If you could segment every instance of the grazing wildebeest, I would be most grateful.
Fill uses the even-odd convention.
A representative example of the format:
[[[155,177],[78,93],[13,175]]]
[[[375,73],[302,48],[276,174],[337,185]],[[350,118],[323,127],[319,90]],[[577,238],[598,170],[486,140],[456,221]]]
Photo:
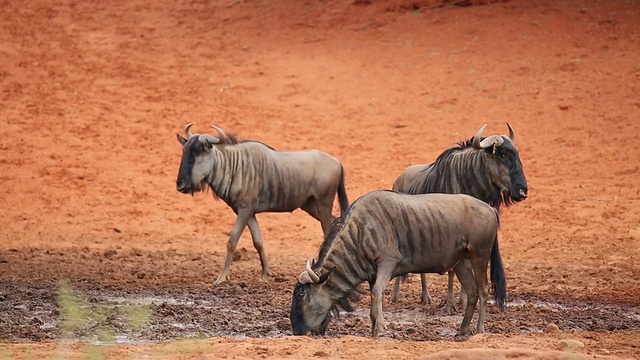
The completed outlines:
[[[434,194],[410,195],[388,190],[377,190],[364,195],[353,203],[340,219],[342,224],[335,227],[320,247],[318,261],[311,264],[307,261],[307,268],[299,277],[293,293],[290,316],[293,334],[304,335],[310,333],[323,334],[328,326],[332,311],[337,312],[337,305],[352,311],[347,298],[361,282],[368,281],[371,292],[371,304],[372,334],[377,337],[384,328],[382,309],[383,291],[391,278],[408,273],[444,273],[453,268],[468,295],[466,311],[459,331],[460,335],[466,335],[478,298],[480,302],[477,332],[483,332],[488,293],[487,266],[491,260],[491,279],[495,296],[505,298],[506,292],[504,271],[501,260],[491,249],[498,245],[499,214],[493,207],[471,196],[460,194]]]
[[[185,126],[186,139],[177,133],[178,141],[184,146],[177,181],[177,190],[188,195],[202,190],[209,186],[217,197],[221,199],[238,215],[227,245],[227,253],[224,267],[215,284],[229,280],[229,271],[233,253],[243,230],[248,225],[254,245],[260,256],[263,279],[270,275],[269,263],[264,251],[258,224],[255,214],[263,212],[291,212],[299,208],[305,211],[320,222],[325,236],[329,233],[333,219],[332,210],[335,195],[338,195],[341,212],[345,211],[349,204],[344,184],[344,176],[342,164],[333,157],[317,150],[297,151],[277,151],[258,141],[248,140],[238,142],[234,136],[227,136],[221,128],[211,125],[218,132],[218,137],[207,134],[190,134],[191,123]]]
[[[451,148],[442,153],[433,164],[410,166],[398,177],[393,186],[393,190],[410,194],[439,193],[460,193],[473,196],[491,205],[499,211],[501,204],[509,205],[526,199],[528,190],[526,180],[517,149],[514,144],[515,138],[515,132],[508,122],[509,136],[493,135],[482,139],[482,134],[487,125],[482,126],[472,139],[460,142],[457,147]],[[453,272],[449,270],[449,280],[447,296],[447,312],[454,308],[453,291]],[[425,304],[431,301],[428,291],[425,274],[421,274],[422,292],[421,298]],[[391,301],[396,302],[398,297],[400,278],[397,277],[392,294]],[[497,244],[493,249],[499,257],[499,250]]]

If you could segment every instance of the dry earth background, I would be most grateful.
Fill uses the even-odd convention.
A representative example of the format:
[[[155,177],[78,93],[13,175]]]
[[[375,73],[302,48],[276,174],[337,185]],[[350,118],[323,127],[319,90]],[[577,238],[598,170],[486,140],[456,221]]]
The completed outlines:
[[[366,0],[286,1],[5,1],[0,4],[0,178],[0,358],[84,358],[87,352],[109,358],[363,358],[640,358],[640,77],[640,3],[633,1],[504,1],[460,7],[433,1]],[[446,277],[428,276],[436,305],[420,306],[417,276],[402,288],[400,304],[384,306],[390,329],[381,339],[369,338],[368,297],[356,304],[357,312],[333,321],[326,337],[291,337],[287,315],[294,280],[321,244],[320,225],[299,210],[291,214],[265,214],[258,216],[274,276],[269,282],[258,281],[260,268],[247,231],[241,238],[228,285],[211,286],[222,266],[226,242],[235,217],[230,209],[207,194],[188,197],[174,190],[181,149],[174,136],[193,120],[200,133],[213,123],[244,138],[259,139],[281,150],[318,148],[343,160],[350,201],[371,190],[389,188],[406,165],[431,162],[456,141],[471,137],[482,124],[489,123],[486,134],[506,133],[506,120],[513,124],[530,189],[529,199],[503,211],[501,249],[507,272],[510,306],[501,314],[491,305],[486,333],[461,340],[452,337],[462,315],[440,316]],[[63,341],[58,285],[66,279],[87,308],[105,307],[102,321],[71,333],[76,342]],[[151,313],[146,325],[136,330],[127,325],[121,310],[142,302]],[[120,345],[95,341],[97,327],[117,333]],[[559,331],[542,332],[550,322],[558,325]]]

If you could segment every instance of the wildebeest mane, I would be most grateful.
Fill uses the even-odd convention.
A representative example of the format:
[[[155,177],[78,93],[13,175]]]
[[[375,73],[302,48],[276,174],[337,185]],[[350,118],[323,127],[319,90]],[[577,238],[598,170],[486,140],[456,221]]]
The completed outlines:
[[[503,192],[491,184],[491,180],[486,176],[489,172],[484,152],[489,150],[480,151],[473,148],[473,137],[467,140],[461,140],[453,147],[446,150],[438,156],[434,163],[422,170],[417,178],[410,187],[408,193],[412,194],[433,193],[461,193],[473,196],[487,203],[499,211],[501,205],[509,206],[515,202],[509,192]],[[460,181],[461,177],[465,181]]]
[[[239,143],[239,141],[236,134],[232,133],[225,133],[225,137],[224,137],[221,139],[220,144],[231,145],[235,145]]]
[[[345,217],[348,211],[333,219],[331,229],[329,233],[321,245],[318,256],[318,261],[313,264],[312,268],[315,270],[319,270],[327,257],[333,244],[344,224]]]
[[[275,148],[274,148],[267,144],[263,142],[257,140],[245,139],[239,142],[242,143],[251,143],[249,142],[257,143],[261,144],[270,149],[275,151]]]
[[[245,143],[250,143],[252,142],[261,144],[272,150],[276,150],[274,148],[267,144],[261,141],[249,139],[245,139],[239,140],[236,134],[232,133],[227,134],[225,133],[226,136],[222,139],[220,144],[229,145],[235,145]]]
[[[313,264],[312,268],[317,271],[321,268],[330,252],[332,246],[335,240],[342,229],[346,223],[346,219],[351,209],[354,205],[360,199],[358,199],[351,204],[350,204],[346,210],[342,212],[340,216],[334,218],[332,222],[332,226],[330,231],[321,245],[318,256],[318,261]]]
[[[351,208],[358,200],[356,200],[339,216],[334,218],[332,222],[332,226],[330,231],[321,245],[318,256],[318,261],[312,264],[312,269],[319,271],[330,252],[331,248],[346,222],[346,218],[348,215]],[[347,312],[353,312],[354,308],[352,307],[351,302],[357,302],[361,299],[360,294],[366,293],[358,286],[349,293],[339,299],[336,303],[332,305],[330,312],[337,318],[339,317],[339,309],[341,308]]]
[[[213,189],[210,184],[207,183],[208,186],[202,185],[199,191],[207,191],[210,187],[213,191],[213,195],[214,199],[221,199],[224,201],[235,211],[237,210],[232,200],[229,196],[231,182],[225,182],[226,187],[222,188]],[[257,143],[262,145],[271,150],[275,151],[275,149],[269,145],[263,142],[256,140],[249,139],[245,139],[239,140],[236,134],[232,133],[225,133],[225,136],[221,138],[219,143],[215,145],[222,145],[233,146],[242,144],[247,143]]]

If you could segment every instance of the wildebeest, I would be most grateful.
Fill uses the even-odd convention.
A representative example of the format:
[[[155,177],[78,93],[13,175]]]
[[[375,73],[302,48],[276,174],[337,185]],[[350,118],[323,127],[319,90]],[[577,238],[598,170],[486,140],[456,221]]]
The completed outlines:
[[[504,270],[501,260],[491,249],[498,245],[497,233],[499,225],[499,214],[493,207],[471,196],[460,194],[436,194],[408,195],[389,190],[377,190],[364,195],[354,202],[340,218],[342,224],[335,227],[320,247],[318,261],[311,264],[307,261],[306,270],[300,274],[293,293],[290,316],[293,335],[324,334],[330,320],[332,311],[337,312],[337,305],[352,311],[347,298],[361,282],[368,281],[371,293],[371,304],[372,334],[377,337],[384,328],[382,309],[383,291],[391,278],[408,273],[443,273],[453,268],[468,295],[466,311],[459,331],[460,336],[466,333],[479,297],[480,301],[477,332],[483,332],[488,293],[487,266],[491,261],[491,279],[495,296],[505,298],[506,293]]]
[[[264,251],[261,234],[255,214],[263,212],[291,212],[299,208],[305,211],[320,222],[325,236],[329,233],[333,219],[332,210],[334,199],[337,192],[341,212],[345,211],[349,204],[344,183],[344,172],[341,163],[333,157],[317,150],[297,151],[277,151],[261,142],[250,140],[238,142],[233,135],[228,136],[219,127],[211,125],[218,132],[218,137],[208,134],[191,134],[190,129],[193,123],[185,126],[186,139],[177,133],[178,140],[183,147],[182,157],[176,184],[178,191],[187,194],[192,194],[208,187],[236,213],[237,218],[227,244],[226,258],[223,270],[215,284],[228,280],[232,256],[244,227],[248,225],[254,245],[259,254],[262,267],[262,277],[267,278],[270,274],[269,263]]]
[[[459,142],[458,146],[448,149],[439,156],[434,163],[425,165],[413,165],[409,167],[398,177],[393,186],[393,190],[410,194],[439,193],[460,193],[473,196],[491,205],[499,211],[501,204],[509,205],[526,199],[528,194],[527,184],[518,151],[515,145],[515,132],[508,122],[509,136],[499,135],[493,135],[482,139],[482,134],[487,125],[483,125],[471,139]],[[449,311],[454,307],[453,292],[453,272],[450,270],[447,297],[447,310]],[[422,293],[421,299],[425,303],[430,303],[430,298],[427,287],[425,275],[421,273]],[[398,297],[400,278],[397,277],[392,294],[391,301],[396,302]],[[499,257],[499,250],[497,244],[493,249]]]

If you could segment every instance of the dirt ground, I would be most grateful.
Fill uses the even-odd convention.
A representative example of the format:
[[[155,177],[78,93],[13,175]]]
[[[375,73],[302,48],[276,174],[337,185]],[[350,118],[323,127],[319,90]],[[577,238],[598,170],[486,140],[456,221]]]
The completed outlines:
[[[640,72],[640,3],[632,1],[485,1],[457,2],[381,0],[274,1],[270,0],[182,1],[33,1],[0,3],[0,203],[0,358],[83,358],[91,354],[106,358],[345,358],[524,359],[640,358]],[[231,282],[215,287],[235,214],[209,193],[186,197],[174,188],[182,150],[174,136],[193,120],[195,132],[205,132],[212,123],[243,138],[258,139],[282,150],[321,149],[343,161],[350,201],[371,190],[387,189],[409,164],[429,163],[459,140],[469,138],[486,122],[486,134],[505,134],[507,120],[513,125],[529,188],[529,199],[504,210],[500,237],[508,284],[509,307],[501,313],[491,304],[484,334],[463,338],[454,336],[463,314],[443,315],[446,276],[428,276],[435,305],[420,305],[417,275],[401,288],[400,304],[384,305],[389,327],[381,338],[371,339],[368,295],[355,305],[357,310],[332,321],[325,337],[292,337],[288,315],[293,286],[307,259],[314,257],[322,240],[320,225],[303,212],[258,215],[274,277],[261,282],[259,260],[246,230],[232,264]],[[141,326],[135,326],[130,313],[142,314]],[[80,325],[69,325],[74,313],[84,318]]]

